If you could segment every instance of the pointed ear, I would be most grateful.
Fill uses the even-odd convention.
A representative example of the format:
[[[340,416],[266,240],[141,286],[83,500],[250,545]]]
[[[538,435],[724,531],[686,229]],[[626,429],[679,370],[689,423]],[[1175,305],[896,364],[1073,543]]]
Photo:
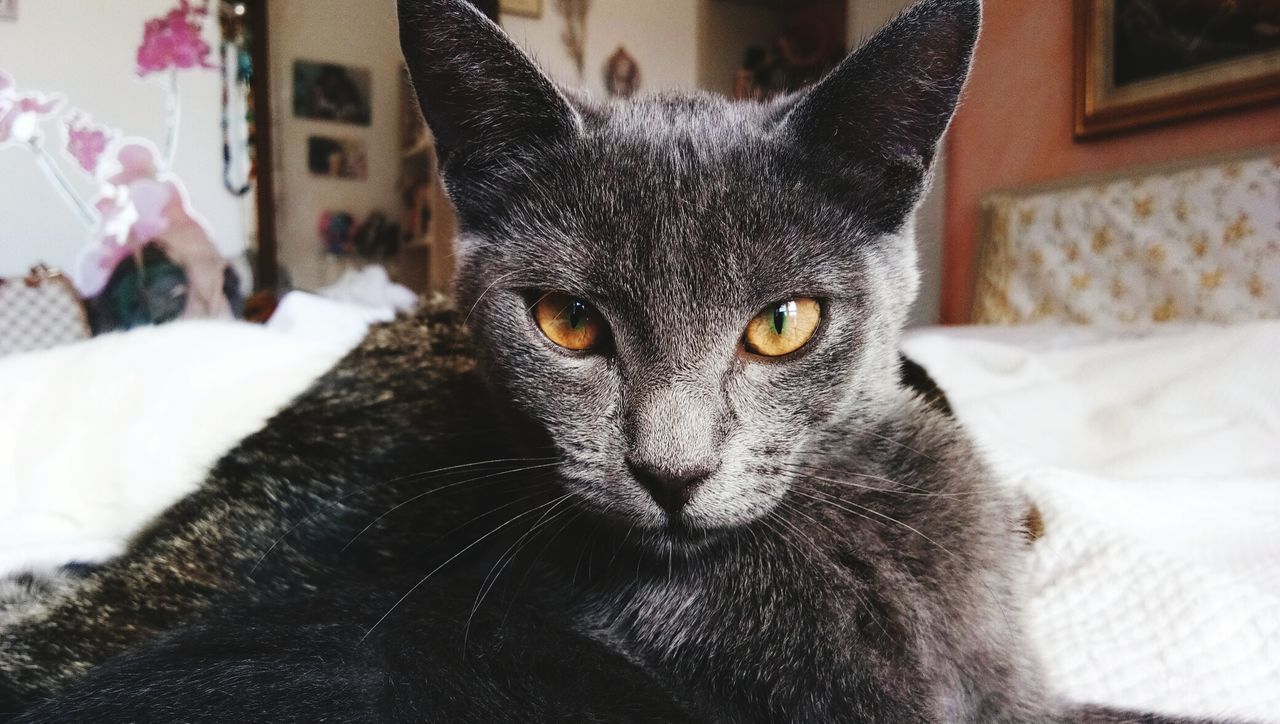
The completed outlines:
[[[950,120],[968,72],[981,18],[980,0],[922,0],[887,25],[806,94],[797,99],[781,123],[789,141],[799,145],[806,156],[836,178],[844,177],[852,186],[876,193],[880,198],[868,201],[869,208],[884,228],[897,228],[914,206],[922,190],[939,141]]]
[[[496,25],[465,0],[398,0],[401,45],[421,109],[434,136],[442,165],[447,168],[452,157],[487,158],[526,144],[552,142],[559,137],[571,137],[579,127],[578,117],[555,86]]]

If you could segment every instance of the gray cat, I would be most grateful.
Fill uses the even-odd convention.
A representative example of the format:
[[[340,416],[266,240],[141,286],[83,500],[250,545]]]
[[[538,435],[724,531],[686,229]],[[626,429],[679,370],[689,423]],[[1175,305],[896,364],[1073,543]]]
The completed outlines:
[[[269,717],[301,720],[857,722],[1172,722],[1061,702],[1048,691],[1021,627],[1022,507],[996,484],[958,425],[898,383],[897,341],[918,283],[909,221],[962,88],[979,25],[979,0],[925,0],[894,21],[809,92],[771,103],[734,103],[704,94],[658,95],[626,103],[595,103],[562,93],[494,26],[461,0],[401,0],[401,41],[460,219],[458,313],[437,310],[381,328],[297,401],[216,465],[206,485],[143,532],[127,553],[0,633],[0,710],[30,707],[22,721]]]

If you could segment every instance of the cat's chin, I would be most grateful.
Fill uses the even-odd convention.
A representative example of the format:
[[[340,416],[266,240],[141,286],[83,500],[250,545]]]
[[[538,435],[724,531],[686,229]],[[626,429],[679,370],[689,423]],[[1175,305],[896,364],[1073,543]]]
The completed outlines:
[[[677,514],[673,516],[663,515],[660,521],[646,526],[638,526],[635,530],[640,534],[636,537],[640,546],[665,556],[670,552],[687,555],[703,552],[715,548],[723,542],[734,540],[734,534],[751,525],[735,521],[730,524],[709,525],[689,516]]]
[[[663,513],[639,517],[612,509],[606,510],[594,509],[591,516],[596,518],[598,522],[589,524],[593,530],[598,530],[601,523],[613,529],[615,535],[625,545],[665,556],[670,552],[682,553],[692,553],[713,544],[722,538],[736,526],[708,526],[682,514],[670,515]]]
[[[665,524],[642,529],[637,541],[640,546],[650,551],[665,555],[670,552],[688,555],[711,546],[725,534],[725,529],[695,527],[677,519],[669,521]]]
[[[672,551],[697,551],[731,536],[734,532],[751,526],[771,508],[770,500],[757,507],[709,512],[692,505],[678,512],[670,513],[660,510],[657,506],[632,499],[620,500],[588,495],[570,488],[569,492],[577,499],[577,503],[592,521],[589,525],[593,531],[610,530],[624,544],[660,552],[664,555]]]
[[[659,528],[660,532],[672,541],[681,544],[695,546],[718,537],[723,531],[716,528],[710,528],[694,524],[685,517],[677,515],[678,516],[668,516],[666,524]]]

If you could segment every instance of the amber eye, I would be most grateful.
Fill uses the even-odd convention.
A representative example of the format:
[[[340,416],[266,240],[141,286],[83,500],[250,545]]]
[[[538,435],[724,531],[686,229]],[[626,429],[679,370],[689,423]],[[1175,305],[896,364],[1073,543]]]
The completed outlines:
[[[767,357],[783,356],[802,348],[810,339],[820,323],[822,311],[820,303],[814,298],[801,297],[776,303],[764,309],[748,324],[743,340],[743,345],[748,352]]]
[[[590,350],[604,341],[606,328],[603,318],[596,309],[582,299],[564,293],[553,292],[540,295],[533,309],[534,318],[542,332],[554,343],[569,350],[580,351]]]

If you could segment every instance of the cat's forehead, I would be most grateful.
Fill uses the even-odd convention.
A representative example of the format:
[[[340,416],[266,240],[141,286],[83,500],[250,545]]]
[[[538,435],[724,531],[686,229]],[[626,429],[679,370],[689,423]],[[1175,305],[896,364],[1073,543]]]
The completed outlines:
[[[572,140],[531,150],[522,160],[528,172],[505,175],[457,195],[466,213],[465,226],[475,232],[476,267],[490,277],[509,274],[526,287],[564,289],[650,311],[645,314],[663,316],[677,299],[676,309],[729,309],[734,313],[798,291],[818,292],[848,285],[856,270],[856,245],[865,235],[847,199],[832,201],[828,185],[795,157],[795,150],[777,132],[778,118],[786,112],[782,103],[742,103],[707,94],[655,94],[624,102],[593,104],[573,99],[583,124]]]
[[[793,161],[786,143],[773,136],[777,104],[732,102],[712,95],[653,95],[630,101],[579,107],[584,127],[574,142],[540,150],[539,172],[514,176],[481,221],[488,228],[488,249],[500,265],[545,277],[547,284],[616,296],[621,291],[635,302],[650,297],[742,297],[748,301],[798,285],[830,279],[847,265],[861,232],[847,205],[822,199],[822,182]]]
[[[582,113],[584,137],[624,147],[646,148],[655,153],[696,150],[713,157],[716,151],[741,144],[762,144],[771,141],[771,133],[783,111],[781,105],[772,103],[736,102],[719,95],[702,92],[687,93],[655,93],[628,100],[616,100],[600,103],[577,99],[577,107]]]
[[[535,287],[573,290],[600,302],[611,301],[646,311],[644,315],[656,318],[673,314],[687,316],[692,308],[741,311],[800,290],[818,294],[848,283],[859,237],[846,211],[822,203],[810,194],[799,193],[764,160],[688,144],[661,144],[648,137],[638,146],[599,145],[585,152],[585,166],[538,187],[537,195],[512,205],[512,223],[498,230],[489,247],[499,269],[536,279]]]

